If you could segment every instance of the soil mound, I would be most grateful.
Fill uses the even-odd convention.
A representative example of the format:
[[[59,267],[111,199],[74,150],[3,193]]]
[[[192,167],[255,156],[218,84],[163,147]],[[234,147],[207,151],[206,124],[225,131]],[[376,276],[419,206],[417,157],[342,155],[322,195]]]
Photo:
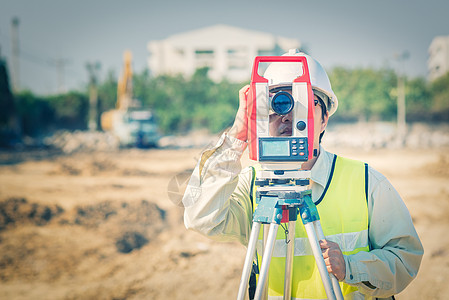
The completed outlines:
[[[116,247],[119,252],[124,253],[129,253],[135,249],[139,249],[140,248],[148,243],[148,239],[145,236],[138,232],[125,232],[121,237],[117,239],[116,243]]]
[[[157,237],[162,230],[168,225],[166,221],[166,212],[153,203],[143,200],[137,203],[106,201],[96,204],[79,206],[75,207],[71,215],[61,220],[61,223],[83,226],[88,229],[94,229],[114,240],[117,250],[122,253],[128,253],[143,246]]]
[[[54,218],[62,214],[64,211],[59,205],[46,205],[35,203],[30,203],[24,198],[10,198],[0,202],[0,231],[6,229],[7,227],[25,224],[40,225],[44,225],[51,221]]]
[[[0,239],[0,282],[7,282],[18,278],[31,281],[39,279],[45,282],[50,282],[61,279],[67,276],[74,276],[96,272],[92,265],[104,266],[106,275],[112,273],[105,262],[117,256],[126,255],[144,246],[157,239],[162,230],[167,228],[166,212],[153,203],[146,200],[130,202],[105,201],[90,205],[80,205],[64,211],[61,207],[54,205],[49,206],[30,202],[23,198],[12,198],[0,202],[0,229],[3,230]]]

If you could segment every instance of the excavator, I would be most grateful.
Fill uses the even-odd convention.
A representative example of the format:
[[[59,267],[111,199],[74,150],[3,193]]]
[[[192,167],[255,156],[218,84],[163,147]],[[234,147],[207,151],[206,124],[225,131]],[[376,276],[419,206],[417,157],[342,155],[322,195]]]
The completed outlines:
[[[142,109],[140,101],[133,98],[132,67],[132,53],[129,51],[124,51],[124,65],[122,74],[118,81],[117,92],[117,97],[116,108],[102,113],[101,118],[101,126],[103,130],[112,132],[119,142],[121,147],[137,147],[142,148],[157,147],[160,136],[158,128],[153,111],[149,109]]]

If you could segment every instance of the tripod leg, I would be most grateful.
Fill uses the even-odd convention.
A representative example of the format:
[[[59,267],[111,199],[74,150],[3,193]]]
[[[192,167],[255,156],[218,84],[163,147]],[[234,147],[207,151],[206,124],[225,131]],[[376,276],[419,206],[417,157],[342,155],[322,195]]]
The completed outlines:
[[[265,252],[268,239],[268,235],[270,227],[270,224],[264,224],[263,227],[263,237],[262,254],[262,258]],[[266,281],[265,287],[263,291],[263,294],[262,299],[268,299],[268,294],[269,278],[267,278]],[[269,272],[269,271],[270,270],[266,271]]]
[[[310,223],[304,224],[308,237],[311,248],[321,277],[326,293],[328,299],[336,300],[336,297],[334,293],[332,283],[329,276],[321,251],[318,240],[315,230],[313,222],[308,222]]]
[[[264,289],[268,275],[269,266],[271,261],[273,249],[276,241],[277,232],[279,225],[275,223],[271,223],[266,247],[264,250],[261,268],[258,282],[254,300],[258,300],[262,299]]]
[[[332,282],[332,284],[337,300],[342,300],[344,299],[338,280],[333,274],[329,274]],[[319,240],[324,240],[325,238],[324,233],[322,229],[321,224],[319,220],[318,220],[314,222],[314,226],[317,233],[317,236]]]
[[[284,295],[283,299],[286,300],[290,300],[291,299],[292,277],[292,270],[294,253],[295,241],[295,230],[296,220],[292,221],[288,221],[288,241],[286,258],[285,265],[284,288]]]
[[[249,241],[243,269],[241,278],[239,286],[239,290],[237,298],[239,300],[243,300],[247,291],[248,283],[255,252],[257,242],[260,230],[261,224],[257,222],[253,222],[252,228]]]

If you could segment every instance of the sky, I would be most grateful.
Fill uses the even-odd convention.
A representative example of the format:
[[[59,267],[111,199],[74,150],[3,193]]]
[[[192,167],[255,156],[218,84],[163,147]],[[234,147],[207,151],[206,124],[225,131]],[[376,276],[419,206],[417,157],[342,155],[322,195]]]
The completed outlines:
[[[19,45],[20,51],[19,84],[21,89],[28,89],[35,93],[44,95],[57,93],[62,84],[66,90],[85,89],[89,79],[86,63],[100,63],[99,80],[103,80],[108,72],[114,71],[117,77],[120,73],[124,51],[128,49],[133,52],[133,70],[139,73],[147,67],[148,52],[147,45],[149,41],[164,39],[172,35],[218,24],[222,24],[269,33],[279,36],[299,39],[308,52],[328,70],[336,66],[403,69],[408,77],[427,77],[428,48],[434,37],[449,35],[449,1],[445,0],[346,0],[279,0],[275,1],[229,0],[225,1],[203,0],[127,0],[0,0],[0,56],[6,59],[11,73],[11,21],[15,16],[19,19]],[[401,63],[395,58],[407,50],[409,57]],[[57,62],[62,62],[63,69],[57,67]]]

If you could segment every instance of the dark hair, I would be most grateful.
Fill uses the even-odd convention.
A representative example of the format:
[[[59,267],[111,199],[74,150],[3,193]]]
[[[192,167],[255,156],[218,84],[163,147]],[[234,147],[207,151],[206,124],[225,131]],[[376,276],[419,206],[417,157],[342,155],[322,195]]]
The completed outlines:
[[[319,103],[321,107],[322,114],[321,115],[322,121],[324,121],[325,116],[328,114],[327,107],[324,103],[322,99],[321,98],[317,96],[318,100],[319,98]],[[320,133],[319,139],[319,143],[321,143],[322,138],[325,132],[325,129],[324,131]]]

